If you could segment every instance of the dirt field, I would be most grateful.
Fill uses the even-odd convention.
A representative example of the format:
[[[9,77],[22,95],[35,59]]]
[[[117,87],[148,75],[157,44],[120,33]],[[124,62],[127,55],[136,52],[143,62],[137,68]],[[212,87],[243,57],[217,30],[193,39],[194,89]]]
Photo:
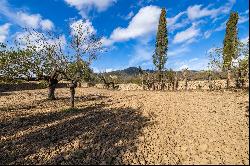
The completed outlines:
[[[57,89],[56,94],[59,100],[53,101],[46,101],[47,89],[7,92],[1,93],[0,100],[0,164],[125,164],[249,164],[249,119],[248,94],[240,92],[165,92],[139,91],[115,91],[93,88],[81,88],[76,91],[76,110],[68,109],[69,101],[69,89]]]

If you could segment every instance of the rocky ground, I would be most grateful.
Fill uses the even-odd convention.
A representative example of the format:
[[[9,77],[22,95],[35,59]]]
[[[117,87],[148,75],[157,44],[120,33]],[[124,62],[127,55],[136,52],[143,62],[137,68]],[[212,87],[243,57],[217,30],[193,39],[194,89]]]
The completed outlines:
[[[76,109],[68,109],[69,101],[69,90],[63,88],[56,91],[58,99],[54,101],[46,101],[47,89],[6,92],[0,93],[0,164],[117,164],[249,164],[249,120],[248,93],[238,92],[186,92],[182,91],[178,92],[127,91],[116,91],[93,88],[81,88],[76,91]]]

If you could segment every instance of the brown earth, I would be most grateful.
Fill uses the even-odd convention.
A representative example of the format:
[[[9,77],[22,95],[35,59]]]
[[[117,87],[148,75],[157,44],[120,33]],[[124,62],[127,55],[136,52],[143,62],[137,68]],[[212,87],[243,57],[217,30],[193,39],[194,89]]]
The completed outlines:
[[[68,109],[69,101],[69,89],[62,88],[56,91],[57,101],[46,101],[47,89],[18,91],[0,93],[0,164],[125,164],[249,164],[249,120],[248,93],[238,92],[165,92],[139,91],[115,91],[93,88],[79,88],[76,92],[76,109]]]

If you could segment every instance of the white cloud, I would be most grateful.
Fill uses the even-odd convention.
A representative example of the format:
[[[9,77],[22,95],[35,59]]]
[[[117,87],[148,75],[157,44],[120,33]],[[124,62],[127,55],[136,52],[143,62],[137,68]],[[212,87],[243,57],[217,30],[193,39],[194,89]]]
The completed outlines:
[[[5,42],[6,39],[9,32],[9,29],[11,25],[10,23],[6,23],[0,26],[0,42]]]
[[[246,43],[249,41],[249,36],[247,36],[241,39],[240,40],[241,42]]]
[[[225,29],[226,27],[227,20],[223,22],[219,25],[221,26],[219,26],[213,30],[216,31],[220,31]]]
[[[190,23],[190,22],[187,18],[183,19],[180,21],[179,21],[183,15],[187,14],[187,12],[185,11],[183,12],[181,12],[176,15],[176,16],[169,18],[167,18],[167,23],[168,31],[169,33],[173,33],[176,30],[180,28],[184,27]]]
[[[235,2],[235,0],[229,0],[225,5],[218,8],[210,9],[209,10],[209,6],[207,7],[202,8],[202,5],[196,5],[188,7],[187,12],[187,14],[190,20],[193,20],[208,16],[209,16],[216,19],[217,16],[222,14],[226,14],[229,13]]]
[[[108,39],[105,37],[104,36],[101,40],[102,45],[106,47],[107,46],[111,46],[113,43],[113,41],[109,39]]]
[[[177,33],[174,38],[173,43],[177,44],[178,43],[188,42],[189,43],[193,42],[196,39],[194,38],[200,35],[200,29],[198,28],[196,28],[196,24],[193,24],[192,26],[185,30]]]
[[[129,66],[134,66],[139,65],[143,63],[152,62],[152,57],[154,49],[151,45],[147,44],[145,44],[147,45],[143,44],[140,43],[136,45],[133,49],[134,49],[133,52],[134,52],[129,61]]]
[[[174,62],[174,66],[173,69],[176,70],[182,70],[186,68],[188,68],[190,70],[206,70],[208,68],[208,64],[209,60],[205,58],[193,58],[189,60],[183,60]]]
[[[112,68],[108,68],[104,70],[106,71],[104,72],[110,72],[116,70]]]
[[[211,30],[207,30],[209,31],[204,32],[204,38],[206,39],[210,37],[213,31]]]
[[[204,34],[204,38],[206,38],[206,39],[210,37],[212,33],[224,30],[225,28],[226,30],[226,24],[228,20],[228,19],[222,22],[221,23],[219,26],[214,29],[206,31]],[[239,13],[239,17],[238,24],[242,24],[248,21],[249,21],[249,14],[248,16],[249,10],[247,10],[244,12]]]
[[[14,22],[19,25],[26,28],[31,28],[38,29],[40,28],[44,30],[52,30],[54,26],[53,22],[51,20],[47,19],[43,19],[41,15],[39,14],[30,14],[26,12],[20,11],[16,11],[15,9],[11,9],[8,4],[7,1],[3,0],[4,1],[0,1],[0,6],[1,6],[0,10],[0,14],[1,14],[7,17],[10,21]]]
[[[95,28],[93,27],[92,22],[91,23],[88,19],[85,21],[81,19],[76,21],[75,21],[70,24],[71,32],[72,35],[74,35],[74,33],[78,33],[76,32],[81,31],[80,34],[83,34],[81,35],[86,36],[90,34],[95,34],[96,32]]]
[[[246,10],[246,11],[239,14],[239,22],[237,23],[241,24],[246,22],[249,21],[249,10]]]
[[[161,9],[159,7],[153,6],[148,6],[141,8],[139,11],[132,19],[129,23],[128,27],[127,28],[123,28],[119,27],[114,30],[110,36],[110,38],[108,39],[103,40],[110,45],[116,42],[126,41],[132,39],[140,37],[144,37],[153,33],[156,32],[160,14],[161,13]]]
[[[130,19],[134,16],[134,12],[132,11],[125,17],[124,18],[125,20],[129,20]]]
[[[41,16],[38,14],[29,14],[21,12],[19,12],[17,13],[17,17],[19,21],[19,22],[27,27],[29,27],[37,29],[39,27],[39,23],[41,20]]]
[[[176,16],[169,18],[167,18],[167,25],[170,26],[174,25],[179,19],[179,18],[185,14],[187,12],[182,12],[178,13]]]
[[[115,0],[64,0],[65,2],[71,6],[75,7],[76,9],[80,11],[80,13],[82,16],[82,17],[86,18],[88,13],[91,9],[95,8],[100,12],[105,10],[114,3],[117,1]]]
[[[77,38],[73,37],[76,36],[79,40],[80,42],[78,43],[80,48],[85,51],[89,49],[89,47],[93,47],[94,48],[98,46],[100,44],[95,44],[93,43],[98,43],[98,41],[93,41],[91,40],[93,35],[95,35],[97,31],[96,30],[93,26],[91,22],[87,19],[88,20],[84,20],[80,19],[80,20],[75,21],[70,24],[70,28],[71,32],[70,31],[73,40]]]
[[[50,30],[54,28],[54,26],[53,22],[47,19],[43,20],[40,22],[40,26],[41,25],[43,30]]]
[[[189,69],[190,67],[188,65],[185,64],[181,65],[178,69],[178,70]]]
[[[206,8],[201,9],[202,5],[196,5],[188,7],[187,11],[189,19],[192,20],[193,20],[203,17],[207,16],[211,16],[213,19],[216,15],[217,17],[217,15],[219,11],[218,9],[214,9],[208,10],[210,9]]]
[[[168,56],[172,56],[181,55],[181,54],[189,52],[191,50],[187,47],[179,47],[181,48],[176,48],[172,50],[169,50],[168,55]]]

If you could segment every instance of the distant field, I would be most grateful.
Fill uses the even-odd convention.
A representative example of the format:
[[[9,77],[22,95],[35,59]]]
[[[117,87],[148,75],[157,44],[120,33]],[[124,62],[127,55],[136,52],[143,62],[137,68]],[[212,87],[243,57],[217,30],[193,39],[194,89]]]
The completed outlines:
[[[3,92],[0,97],[0,155],[0,164],[125,164],[249,164],[249,94],[244,92],[209,92],[205,91],[189,92],[130,91],[116,91],[93,88],[76,88],[76,109],[69,109],[69,90],[65,88],[56,89],[57,101],[47,101],[47,89]]]

